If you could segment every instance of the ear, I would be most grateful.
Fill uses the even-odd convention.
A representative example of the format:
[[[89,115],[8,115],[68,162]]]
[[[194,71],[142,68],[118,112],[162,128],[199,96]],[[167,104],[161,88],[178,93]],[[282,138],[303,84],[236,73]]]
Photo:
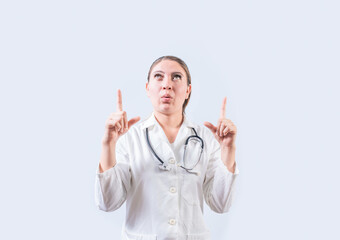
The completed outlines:
[[[147,81],[146,84],[146,88],[147,96],[150,97],[149,94],[149,85]]]
[[[186,90],[187,96],[186,94],[186,99],[188,99],[189,95],[191,92],[191,85],[190,83],[188,87],[187,88],[187,92]]]

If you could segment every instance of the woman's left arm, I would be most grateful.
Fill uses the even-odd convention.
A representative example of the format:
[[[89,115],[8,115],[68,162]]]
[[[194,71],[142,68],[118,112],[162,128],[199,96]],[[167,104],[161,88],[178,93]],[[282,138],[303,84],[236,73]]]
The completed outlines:
[[[235,161],[235,157],[236,147],[235,146],[231,147],[225,147],[221,146],[221,158],[223,163],[231,173],[235,173],[235,168],[236,164]]]
[[[221,114],[216,127],[208,121],[203,124],[210,129],[217,141],[210,141],[211,145],[211,152],[209,156],[209,161],[204,183],[204,193],[206,202],[212,210],[219,213],[223,213],[228,211],[231,205],[235,179],[239,172],[235,160],[235,154],[236,150],[235,141],[237,130],[236,126],[232,122],[231,120],[225,118],[225,114],[226,98],[224,98],[221,110]]]
[[[210,129],[219,143],[221,148],[221,157],[223,164],[227,167],[230,172],[235,173],[235,155],[236,149],[235,142],[237,131],[237,129],[233,122],[225,117],[226,107],[226,102],[227,98],[225,97],[223,100],[222,106],[220,114],[220,117],[216,126],[209,122],[205,122],[204,125]]]

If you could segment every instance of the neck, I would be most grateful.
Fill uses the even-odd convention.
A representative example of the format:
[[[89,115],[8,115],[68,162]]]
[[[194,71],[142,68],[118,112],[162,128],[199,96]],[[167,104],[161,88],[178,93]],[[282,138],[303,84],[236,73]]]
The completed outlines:
[[[163,129],[164,128],[179,128],[181,125],[184,119],[182,112],[180,112],[173,114],[167,114],[169,115],[160,112],[154,111],[154,114],[156,119]]]

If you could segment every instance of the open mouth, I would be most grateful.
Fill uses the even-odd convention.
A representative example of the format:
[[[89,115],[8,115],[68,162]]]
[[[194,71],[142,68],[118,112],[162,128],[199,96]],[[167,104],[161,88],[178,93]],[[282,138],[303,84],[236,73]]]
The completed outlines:
[[[161,97],[163,103],[164,102],[170,102],[172,98],[170,95],[166,95]]]
[[[166,94],[164,95],[160,98],[167,99],[171,99],[172,98],[170,94]]]

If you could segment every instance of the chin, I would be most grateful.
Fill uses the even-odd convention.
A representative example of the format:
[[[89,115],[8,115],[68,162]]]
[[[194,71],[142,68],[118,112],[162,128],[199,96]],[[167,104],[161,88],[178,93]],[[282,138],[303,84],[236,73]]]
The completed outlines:
[[[176,113],[177,111],[174,107],[168,106],[170,107],[161,107],[157,109],[157,111],[165,114],[169,114]]]

